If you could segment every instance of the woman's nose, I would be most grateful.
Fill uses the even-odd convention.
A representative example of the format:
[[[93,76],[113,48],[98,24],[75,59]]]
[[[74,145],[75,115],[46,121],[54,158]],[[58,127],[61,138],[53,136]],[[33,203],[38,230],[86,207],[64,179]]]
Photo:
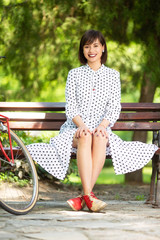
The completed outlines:
[[[93,49],[93,47],[91,45],[89,48],[90,53]]]

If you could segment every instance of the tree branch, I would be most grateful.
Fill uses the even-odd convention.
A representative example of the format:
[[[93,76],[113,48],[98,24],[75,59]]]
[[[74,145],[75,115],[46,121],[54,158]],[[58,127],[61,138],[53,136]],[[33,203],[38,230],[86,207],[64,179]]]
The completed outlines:
[[[14,4],[10,4],[6,6],[3,5],[4,12],[1,17],[0,24],[2,23],[5,16],[5,11],[14,7],[21,6],[22,6],[30,2],[30,0],[26,0],[20,3]]]

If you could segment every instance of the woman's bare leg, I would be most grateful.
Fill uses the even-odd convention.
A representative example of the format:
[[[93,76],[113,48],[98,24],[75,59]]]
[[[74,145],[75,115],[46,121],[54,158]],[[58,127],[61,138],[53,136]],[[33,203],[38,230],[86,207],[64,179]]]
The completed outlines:
[[[92,158],[91,153],[92,139],[92,135],[89,133],[86,134],[86,136],[84,132],[81,137],[78,140],[74,138],[73,143],[73,147],[76,147],[77,144],[77,163],[78,169],[82,184],[84,193],[85,195],[90,193],[91,192],[91,188],[92,170]]]
[[[108,142],[108,138],[107,138],[101,134],[98,135],[98,137],[96,132],[93,136],[92,147],[92,171],[91,188],[91,192],[93,188],[100,173],[104,165],[106,154],[106,147]]]

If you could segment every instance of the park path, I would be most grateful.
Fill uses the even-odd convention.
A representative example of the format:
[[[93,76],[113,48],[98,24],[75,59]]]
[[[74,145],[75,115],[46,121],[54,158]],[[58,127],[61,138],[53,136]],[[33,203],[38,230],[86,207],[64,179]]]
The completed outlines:
[[[0,210],[0,239],[5,240],[10,240],[14,239],[25,240],[31,239],[36,240],[122,240],[158,240],[160,235],[160,209],[155,209],[141,201],[128,201],[110,200],[106,201],[108,205],[105,211],[101,213],[91,213],[86,210],[77,212],[71,210],[65,201],[39,201],[34,209],[29,214],[21,216],[15,216],[8,213],[1,209]]]

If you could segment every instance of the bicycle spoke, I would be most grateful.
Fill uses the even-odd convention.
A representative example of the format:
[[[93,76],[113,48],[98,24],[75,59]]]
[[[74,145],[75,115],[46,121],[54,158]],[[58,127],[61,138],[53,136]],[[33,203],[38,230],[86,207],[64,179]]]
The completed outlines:
[[[13,167],[11,162],[8,162],[0,150],[0,159],[1,163],[0,172],[0,202],[1,206],[5,208],[8,211],[17,214],[24,214],[28,212],[35,204],[37,198],[38,190],[38,184],[36,171],[32,160],[27,150],[23,144],[15,134],[11,131],[12,144],[13,148],[14,158],[14,162]],[[1,141],[4,148],[9,158],[11,158],[11,152],[9,146],[9,140],[6,133],[1,133]]]

